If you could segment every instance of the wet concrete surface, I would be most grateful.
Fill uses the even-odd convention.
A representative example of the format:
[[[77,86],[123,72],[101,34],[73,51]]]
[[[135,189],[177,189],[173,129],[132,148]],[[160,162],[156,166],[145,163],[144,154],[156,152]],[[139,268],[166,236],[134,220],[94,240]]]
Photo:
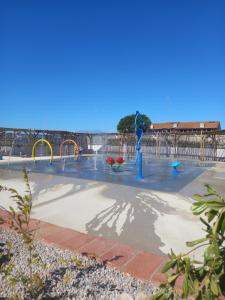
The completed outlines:
[[[0,184],[14,187],[24,193],[25,187],[22,177],[21,170],[24,166],[30,171],[29,175],[34,198],[33,217],[59,225],[124,243],[135,247],[139,249],[159,254],[166,254],[172,247],[176,251],[186,251],[185,241],[201,237],[201,226],[197,217],[193,216],[190,209],[193,201],[191,197],[194,193],[200,193],[205,192],[203,184],[208,183],[213,184],[220,193],[225,195],[225,188],[224,184],[225,174],[223,165],[212,163],[201,163],[194,161],[182,161],[181,172],[178,176],[171,174],[170,160],[146,160],[142,171],[146,179],[142,182],[136,180],[137,167],[130,163],[123,166],[123,172],[113,174],[102,158],[93,157],[76,162],[69,159],[64,165],[59,161],[50,166],[47,162],[39,162],[35,165],[29,162],[25,163],[14,163],[9,166],[0,165]],[[6,192],[0,194],[0,206],[7,207],[13,204]]]
[[[172,169],[171,164],[173,160],[167,159],[143,158],[143,170],[144,180],[137,180],[138,170],[138,164],[134,164],[132,160],[126,160],[125,164],[122,165],[119,172],[113,172],[109,166],[105,162],[105,156],[92,156],[90,157],[81,157],[77,162],[73,159],[63,160],[55,160],[51,166],[47,161],[37,161],[36,163],[27,161],[23,162],[18,162],[2,165],[0,163],[0,168],[15,170],[21,170],[24,168],[32,172],[38,173],[53,174],[66,177],[72,177],[93,180],[103,182],[107,182],[132,186],[148,189],[158,190],[168,192],[178,192],[188,184],[203,173],[212,168],[216,163],[209,163],[205,162],[181,160],[181,165],[179,168],[180,173],[176,174],[172,174]]]

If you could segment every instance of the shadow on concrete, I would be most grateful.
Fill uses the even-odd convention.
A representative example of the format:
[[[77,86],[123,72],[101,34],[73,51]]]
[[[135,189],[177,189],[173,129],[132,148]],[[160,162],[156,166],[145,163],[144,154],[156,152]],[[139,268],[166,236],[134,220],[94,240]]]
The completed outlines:
[[[166,203],[166,202],[153,193],[148,191],[145,193],[134,193],[128,189],[125,190],[109,189],[104,190],[104,196],[112,198],[115,201],[114,204],[103,210],[94,217],[91,221],[86,224],[86,231],[90,234],[100,236],[127,244],[143,250],[159,254],[163,254],[159,248],[164,245],[154,231],[154,224],[159,214],[170,213],[174,212]]]
[[[68,180],[63,182],[59,183],[59,179],[55,180],[57,178],[54,176],[49,177],[51,178],[44,177],[46,178],[41,179],[38,180],[38,184],[35,184],[33,191],[34,203],[33,208],[37,208],[39,207],[46,206],[57,201],[62,201],[64,197],[68,197],[68,196],[72,197],[76,195],[76,193],[81,192],[84,190],[86,191],[101,185],[101,183],[95,182],[94,182],[90,185],[88,181],[80,180],[76,181],[76,184],[73,182],[70,183]],[[68,185],[68,184],[72,184],[68,191],[64,192],[65,193],[60,193],[60,196],[51,198],[48,200],[43,201],[39,202],[37,200],[41,194],[42,193],[50,193],[61,186]]]

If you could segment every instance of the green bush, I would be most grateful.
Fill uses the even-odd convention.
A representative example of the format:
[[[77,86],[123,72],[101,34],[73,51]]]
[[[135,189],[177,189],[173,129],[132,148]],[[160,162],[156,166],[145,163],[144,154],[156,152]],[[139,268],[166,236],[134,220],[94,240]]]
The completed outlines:
[[[27,259],[23,262],[28,268],[29,272],[22,272],[16,275],[13,271],[15,267],[11,258],[13,254],[10,243],[7,242],[4,246],[4,252],[0,254],[0,276],[6,278],[13,295],[10,299],[17,300],[22,299],[17,295],[16,286],[18,283],[23,289],[26,299],[42,299],[45,291],[45,287],[47,283],[47,278],[43,276],[42,272],[36,270],[44,270],[46,266],[43,262],[36,248],[35,240],[35,236],[37,229],[34,225],[30,226],[30,222],[33,200],[27,170],[23,170],[24,179],[26,186],[26,194],[23,196],[18,193],[15,189],[0,185],[0,191],[7,191],[11,194],[11,198],[16,202],[16,210],[12,207],[10,207],[6,218],[0,218],[0,224],[6,223],[22,237],[22,241],[28,252]],[[64,260],[64,265],[71,263],[78,268],[82,267],[80,260],[76,257],[74,257],[70,260]],[[68,276],[63,280],[68,281]],[[0,290],[1,292],[1,285]]]
[[[151,299],[153,300],[180,299],[179,296],[186,298],[189,296],[194,296],[194,299],[203,300],[214,300],[225,294],[225,209],[225,201],[215,190],[212,186],[206,184],[207,192],[205,195],[193,195],[196,201],[191,208],[194,215],[199,215],[201,221],[204,226],[205,236],[197,240],[190,242],[186,242],[187,246],[192,247],[192,250],[185,254],[176,255],[172,250],[169,256],[169,260],[162,269],[162,273],[167,273],[167,281],[165,284],[161,284],[158,292]],[[203,254],[201,262],[191,258],[189,255],[190,254],[200,247],[206,247]],[[180,293],[176,285],[177,280],[182,276],[182,289]]]
[[[32,207],[32,195],[29,182],[28,174],[25,168],[23,171],[24,179],[26,186],[26,194],[23,196],[18,193],[15,189],[6,187],[0,185],[0,191],[7,191],[11,194],[11,198],[16,202],[17,212],[13,207],[9,207],[10,211],[8,213],[7,219],[0,218],[0,223],[2,224],[7,222],[10,226],[15,231],[22,236],[23,242],[27,249],[29,254],[28,259],[24,264],[27,264],[29,271],[29,275],[21,274],[18,276],[14,276],[12,273],[14,266],[10,261],[11,248],[8,245],[7,250],[8,260],[0,266],[0,273],[8,277],[11,287],[15,286],[17,283],[21,283],[25,291],[25,294],[32,299],[36,299],[44,285],[44,283],[39,273],[34,270],[34,265],[42,263],[39,255],[35,249],[34,240],[35,228],[30,229],[30,218]],[[16,295],[14,299],[19,299]]]

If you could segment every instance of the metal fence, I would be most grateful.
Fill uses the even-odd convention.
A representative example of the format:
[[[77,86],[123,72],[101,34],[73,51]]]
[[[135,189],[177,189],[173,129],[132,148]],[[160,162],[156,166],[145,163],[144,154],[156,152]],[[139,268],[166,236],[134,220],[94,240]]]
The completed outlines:
[[[214,132],[183,133],[160,133],[158,132],[145,134],[142,143],[142,149],[143,155],[154,155],[159,158],[162,157],[181,157],[194,159],[218,161],[225,161],[225,136],[223,131],[214,133]],[[134,154],[136,141],[135,135],[130,134],[128,135],[114,135],[104,136],[100,144],[98,135],[98,143],[94,143],[97,141],[93,137],[93,143],[92,148],[99,153],[108,153],[112,152]]]
[[[100,133],[78,133],[62,131],[8,128],[0,128],[0,154],[5,155],[10,155],[31,156],[32,147],[35,141],[41,138],[47,139],[52,145],[54,155],[59,155],[60,144],[67,139],[72,139],[78,144],[83,153],[106,153],[115,152],[123,154],[125,153],[134,155],[135,151],[136,139],[135,134]],[[194,159],[220,161],[225,161],[225,131],[209,132],[204,131],[190,132],[182,132],[174,130],[173,132],[157,132],[153,131],[144,134],[142,142],[142,149],[143,155],[153,155],[157,157],[182,157]],[[42,145],[36,150],[38,155],[48,155],[48,149],[46,145]],[[63,152],[68,153],[66,146]]]

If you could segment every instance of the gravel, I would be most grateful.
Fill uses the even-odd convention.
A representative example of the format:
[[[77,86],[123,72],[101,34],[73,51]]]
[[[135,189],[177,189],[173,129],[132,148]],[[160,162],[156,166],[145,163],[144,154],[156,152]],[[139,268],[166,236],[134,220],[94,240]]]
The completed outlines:
[[[66,251],[38,242],[34,242],[35,248],[41,259],[38,263],[33,264],[33,273],[37,272],[44,283],[42,288],[39,293],[39,299],[95,299],[102,300],[121,299],[121,294],[125,293],[130,295],[133,299],[142,293],[148,298],[157,290],[152,284],[138,280],[126,274],[122,273],[115,269],[109,268],[93,259],[80,255],[74,252]],[[11,242],[11,251],[12,255],[11,260],[15,265],[10,276],[4,277],[0,272],[0,299],[7,299],[16,295],[21,299],[31,299],[31,296],[26,293],[21,282],[16,282],[14,285],[10,284],[9,278],[16,277],[21,279],[23,274],[29,275],[29,270],[27,262],[29,254],[21,239],[20,235],[10,231],[0,230],[0,265],[3,258],[1,256],[5,250],[7,241]],[[81,266],[77,265],[78,261]]]

